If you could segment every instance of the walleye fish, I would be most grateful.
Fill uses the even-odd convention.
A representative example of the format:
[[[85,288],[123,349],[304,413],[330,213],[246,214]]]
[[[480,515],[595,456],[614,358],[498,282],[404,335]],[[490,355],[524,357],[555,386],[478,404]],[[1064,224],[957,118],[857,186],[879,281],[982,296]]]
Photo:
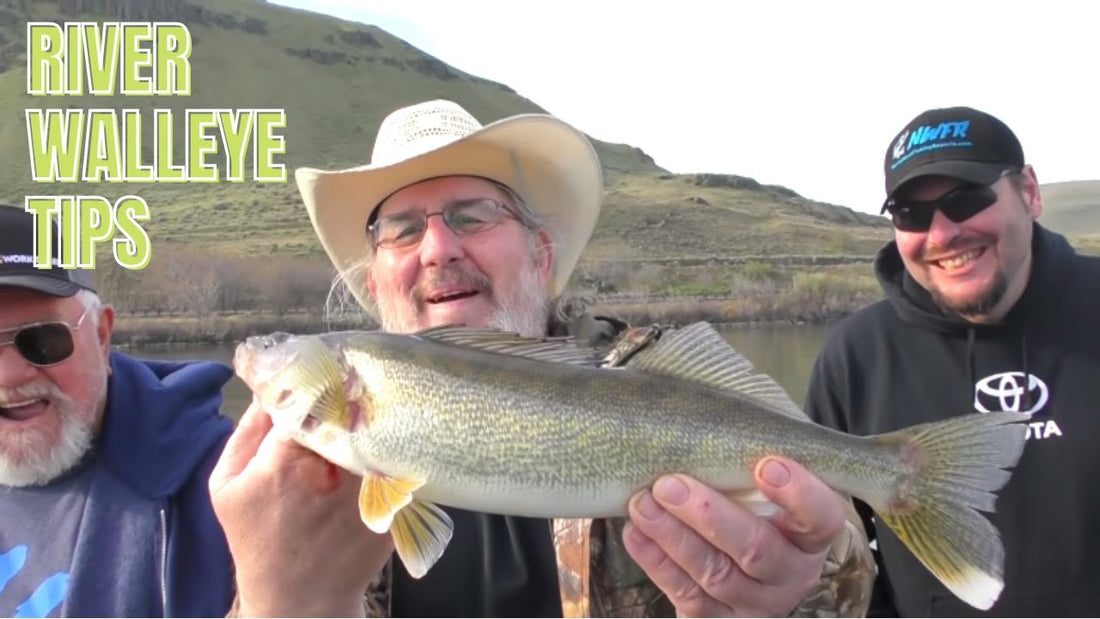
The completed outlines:
[[[758,372],[706,322],[666,333],[620,368],[600,367],[594,352],[559,338],[530,339],[489,329],[442,327],[411,334],[359,331],[297,336],[281,333],[249,338],[236,349],[234,366],[281,433],[363,478],[359,506],[364,524],[377,533],[391,531],[398,555],[414,578],[423,576],[444,552],[452,533],[452,522],[438,504],[484,512],[536,517],[624,517],[629,498],[664,474],[682,472],[749,504],[758,493],[751,477],[755,464],[768,455],[786,456],[801,463],[834,489],[865,501],[935,576],[956,595],[976,608],[989,609],[1003,590],[1003,548],[996,528],[975,510],[994,511],[995,492],[1005,484],[1024,447],[1027,415],[1017,413],[973,414],[871,437],[856,437],[812,423],[774,380]]]

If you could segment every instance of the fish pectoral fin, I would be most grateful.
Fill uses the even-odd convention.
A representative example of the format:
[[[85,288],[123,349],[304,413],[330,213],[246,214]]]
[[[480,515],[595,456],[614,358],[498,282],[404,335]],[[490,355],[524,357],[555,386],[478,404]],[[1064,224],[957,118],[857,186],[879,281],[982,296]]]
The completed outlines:
[[[747,510],[763,518],[768,518],[778,513],[781,509],[779,506],[767,499],[763,493],[758,489],[753,488],[744,490],[727,492],[726,496],[743,507]]]
[[[393,519],[392,535],[397,553],[409,574],[414,578],[419,579],[435,564],[442,555],[453,534],[453,522],[443,510],[434,504],[414,499],[408,506],[398,512]]]
[[[361,518],[368,528],[377,533],[382,534],[389,531],[395,515],[413,501],[412,493],[424,484],[424,480],[398,479],[374,472],[370,472],[363,477],[359,499],[359,506]]]
[[[297,387],[313,401],[308,410],[308,415],[320,421],[333,423],[341,427],[347,427],[349,423],[349,413],[344,387],[345,371],[341,366],[334,352],[317,337],[305,341],[299,354],[299,362]]]
[[[316,399],[309,415],[321,421],[333,423],[342,428],[352,426],[352,414],[341,385],[330,384]]]

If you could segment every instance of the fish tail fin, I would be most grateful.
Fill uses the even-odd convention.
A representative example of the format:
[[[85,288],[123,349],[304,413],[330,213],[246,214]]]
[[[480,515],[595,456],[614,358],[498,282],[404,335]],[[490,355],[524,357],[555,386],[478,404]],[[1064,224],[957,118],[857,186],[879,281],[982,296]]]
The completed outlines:
[[[879,516],[927,568],[954,594],[974,607],[985,610],[991,607],[1002,592],[1004,551],[998,531],[990,521],[975,510],[994,512],[995,493],[1011,478],[1008,469],[1016,464],[1024,448],[1027,426],[1019,423],[1030,418],[1028,414],[1000,412],[966,415],[941,422],[923,424],[876,437],[875,441],[898,446],[902,475],[885,505],[872,505]]]

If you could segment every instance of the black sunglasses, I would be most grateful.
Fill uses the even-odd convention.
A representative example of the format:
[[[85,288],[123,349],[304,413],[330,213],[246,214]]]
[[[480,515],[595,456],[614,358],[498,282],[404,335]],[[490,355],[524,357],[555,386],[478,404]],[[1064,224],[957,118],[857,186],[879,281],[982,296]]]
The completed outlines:
[[[40,367],[47,367],[58,364],[68,359],[74,353],[74,332],[78,330],[92,308],[88,307],[74,326],[62,321],[54,321],[29,324],[10,329],[0,330],[0,346],[12,345],[28,363]]]
[[[923,232],[930,229],[936,209],[940,210],[947,218],[956,223],[961,223],[986,209],[997,201],[997,195],[991,186],[979,185],[966,185],[948,192],[936,199],[927,201],[903,200],[889,199],[886,204],[886,208],[891,214],[894,227],[899,230],[910,232]]]

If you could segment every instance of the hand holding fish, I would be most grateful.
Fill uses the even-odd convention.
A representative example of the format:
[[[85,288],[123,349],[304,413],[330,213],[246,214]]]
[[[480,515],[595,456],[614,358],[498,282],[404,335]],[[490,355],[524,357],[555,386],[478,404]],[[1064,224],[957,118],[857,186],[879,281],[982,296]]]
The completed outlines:
[[[844,526],[844,506],[840,496],[798,464],[786,459],[766,459],[756,470],[756,481],[764,496],[785,511],[770,520],[757,515],[726,496],[692,478],[681,475],[662,477],[651,490],[638,493],[630,502],[630,523],[624,532],[624,546],[653,582],[665,592],[681,616],[786,616],[801,601],[819,577],[830,542]]]
[[[1024,450],[1028,413],[971,414],[870,436],[852,436],[812,423],[775,380],[758,372],[707,323],[701,322],[664,334],[656,344],[635,354],[624,367],[608,368],[594,363],[590,352],[555,339],[532,339],[488,329],[441,327],[410,334],[343,332],[301,337],[283,333],[251,338],[237,348],[233,365],[282,431],[329,461],[363,477],[358,503],[362,521],[372,532],[392,534],[397,555],[414,579],[426,574],[447,549],[454,523],[438,505],[528,517],[599,518],[627,515],[630,498],[671,472],[689,475],[755,511],[784,505],[788,510],[771,523],[785,540],[761,541],[751,527],[714,538],[707,516],[676,514],[706,536],[763,586],[809,587],[811,566],[822,567],[825,549],[845,519],[815,511],[844,509],[845,501],[815,499],[814,485],[760,493],[760,462],[779,457],[798,462],[832,490],[864,501],[946,587],[975,608],[989,610],[1003,589],[1004,550],[995,526],[978,511],[993,512],[996,495]],[[752,613],[770,610],[746,593],[720,598],[726,605],[746,600]],[[665,580],[665,590],[682,600],[690,591]],[[341,524],[350,526],[351,517],[339,502]],[[710,501],[712,511],[733,506],[723,501]],[[363,561],[340,548],[341,554],[361,567]],[[310,547],[311,554],[335,562],[319,548]],[[792,467],[792,484],[806,481]],[[801,491],[808,506],[789,498]],[[261,496],[276,501],[278,491]],[[254,503],[270,509],[272,500]]]
[[[210,488],[214,509],[226,533],[235,563],[240,616],[363,616],[364,585],[383,567],[393,550],[391,536],[375,534],[362,525],[357,506],[360,479],[293,441],[284,440],[273,430],[270,416],[254,401],[242,418],[211,475]],[[320,563],[341,565],[341,570],[321,569]]]

